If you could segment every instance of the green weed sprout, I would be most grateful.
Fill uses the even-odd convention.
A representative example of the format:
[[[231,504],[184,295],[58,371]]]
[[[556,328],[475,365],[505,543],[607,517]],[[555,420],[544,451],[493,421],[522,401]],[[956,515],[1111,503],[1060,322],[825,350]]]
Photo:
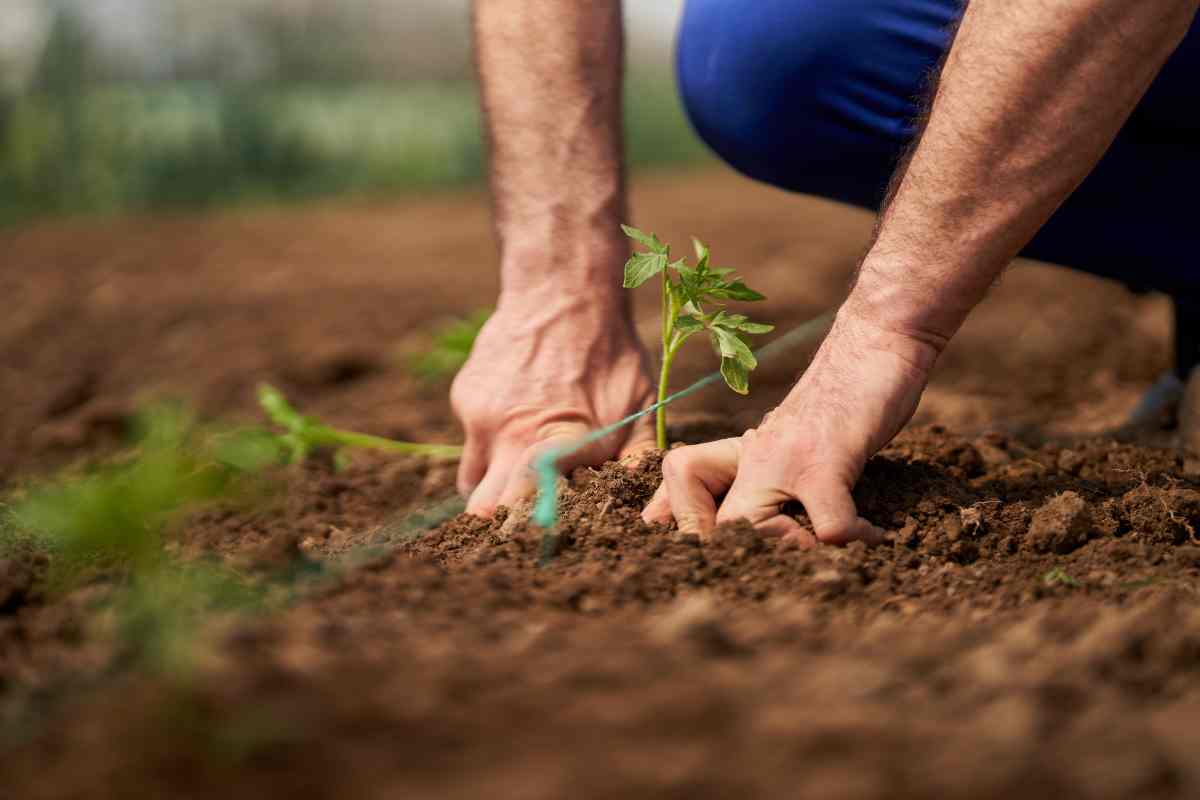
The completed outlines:
[[[461,456],[462,450],[460,446],[402,442],[376,436],[334,428],[313,417],[300,414],[279,390],[267,384],[260,384],[258,391],[259,403],[274,424],[284,429],[286,433],[278,434],[277,439],[282,446],[288,463],[301,463],[316,449],[331,448],[338,454],[347,449],[370,449],[402,454],[438,457],[453,459]]]
[[[727,313],[722,307],[725,301],[762,301],[764,296],[750,288],[731,269],[712,267],[710,249],[697,239],[693,239],[697,262],[695,267],[689,267],[685,259],[670,261],[670,246],[660,241],[656,235],[623,225],[626,236],[647,248],[647,252],[635,252],[625,266],[624,287],[630,289],[639,287],[655,276],[661,274],[662,334],[662,352],[657,401],[662,402],[668,395],[670,371],[679,349],[687,339],[698,333],[706,332],[721,362],[721,374],[731,390],[743,395],[749,393],[749,373],[757,367],[757,360],[744,338],[748,335],[766,334],[774,330],[774,326],[750,321],[746,315]],[[666,408],[659,407],[656,420],[657,445],[661,450],[666,448]],[[706,306],[717,306],[716,310],[709,311]]]
[[[469,356],[480,331],[491,315],[491,310],[479,310],[465,318],[449,320],[435,331],[432,346],[426,351],[414,356],[409,363],[409,371],[418,378],[431,382],[451,377],[463,367]]]
[[[224,457],[239,451],[237,437],[204,436],[191,416],[177,407],[164,406],[145,413],[140,420],[141,432],[135,454],[125,461],[35,488],[13,504],[12,514],[18,528],[29,532],[53,554],[56,574],[67,580],[88,566],[127,567],[137,572],[157,569],[165,557],[164,532],[182,513],[198,504],[230,496],[243,469]]]

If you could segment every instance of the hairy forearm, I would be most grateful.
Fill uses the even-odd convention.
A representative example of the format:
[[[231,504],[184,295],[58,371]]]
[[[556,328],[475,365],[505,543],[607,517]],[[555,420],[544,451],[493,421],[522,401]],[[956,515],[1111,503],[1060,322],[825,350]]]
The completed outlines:
[[[1003,270],[1101,158],[1171,52],[1186,33],[1199,0],[971,0],[942,71],[923,134],[894,184],[893,193],[881,216],[876,240],[865,260],[845,309],[925,344],[924,352],[905,356],[932,361]]]
[[[475,0],[476,55],[490,147],[490,174],[497,231],[501,249],[502,297],[528,297],[564,289],[584,289],[592,298],[607,297],[621,303],[620,268],[627,249],[618,229],[625,212],[621,133],[623,42],[620,0]]]

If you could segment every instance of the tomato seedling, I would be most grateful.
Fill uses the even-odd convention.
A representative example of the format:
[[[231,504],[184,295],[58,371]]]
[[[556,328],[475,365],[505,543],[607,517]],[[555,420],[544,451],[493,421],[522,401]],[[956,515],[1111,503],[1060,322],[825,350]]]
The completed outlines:
[[[314,450],[325,448],[333,449],[338,457],[345,449],[371,449],[402,454],[449,458],[458,458],[462,452],[461,446],[401,442],[377,436],[334,428],[313,417],[300,414],[279,390],[267,384],[260,384],[258,391],[259,404],[273,422],[287,432],[277,435],[288,463],[302,462]]]
[[[721,360],[720,373],[731,390],[743,395],[749,393],[749,373],[757,367],[757,360],[746,341],[746,336],[770,333],[775,326],[750,321],[746,315],[729,313],[723,309],[725,301],[762,301],[765,297],[747,286],[732,269],[712,267],[710,249],[697,239],[693,239],[697,262],[695,267],[689,267],[685,258],[671,261],[670,246],[660,241],[656,235],[623,225],[626,236],[646,248],[646,252],[635,252],[625,266],[624,287],[630,289],[639,287],[657,275],[661,275],[662,353],[657,397],[659,404],[667,398],[671,366],[680,348],[687,339],[698,333],[707,333],[714,349]],[[666,408],[658,408],[656,420],[657,445],[661,450],[666,448]]]

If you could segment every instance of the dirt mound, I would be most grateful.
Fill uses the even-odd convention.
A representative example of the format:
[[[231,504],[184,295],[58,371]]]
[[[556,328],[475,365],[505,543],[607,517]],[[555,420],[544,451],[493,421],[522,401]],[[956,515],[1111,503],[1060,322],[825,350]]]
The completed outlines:
[[[255,796],[267,791],[313,796],[634,796],[991,797],[1060,795],[1067,797],[1185,797],[1200,789],[1200,772],[1185,743],[1200,712],[1194,689],[1200,668],[1200,618],[1193,602],[1200,550],[1178,532],[1200,522],[1194,489],[1174,454],[1105,442],[1029,448],[1000,435],[968,439],[930,427],[908,433],[871,463],[856,496],[865,515],[890,529],[886,545],[802,550],[735,524],[706,541],[640,522],[639,510],[659,482],[660,457],[631,470],[616,464],[576,471],[562,495],[562,521],[548,550],[546,532],[507,512],[490,521],[464,516],[377,554],[364,567],[326,574],[287,614],[211,629],[199,673],[192,680],[126,679],[76,701],[27,742],[0,756],[7,782],[21,797],[68,796],[103,783],[115,794]],[[378,542],[383,517],[354,511],[378,504],[388,471],[376,462],[339,475],[317,463],[296,474],[285,505],[267,512],[211,511],[190,520],[182,541],[236,559],[270,550],[293,553],[298,530],[308,542],[335,519],[363,519],[343,544]],[[409,477],[409,502],[442,491],[444,480],[432,465],[397,462]],[[306,558],[329,559],[339,548],[309,544]]]
[[[5,797],[749,797],[1191,797],[1200,794],[1200,761],[1193,756],[1200,654],[1194,589],[1200,569],[1200,460],[1090,437],[1119,423],[1168,361],[1165,304],[1091,278],[1028,263],[1008,272],[945,354],[919,411],[917,426],[870,463],[855,496],[864,515],[889,531],[884,546],[799,550],[735,525],[706,541],[640,522],[639,510],[659,481],[659,462],[576,471],[562,495],[562,523],[549,538],[514,509],[492,520],[452,517],[453,469],[417,460],[359,457],[342,473],[320,459],[277,476],[278,491],[255,504],[206,509],[173,530],[172,549],[189,560],[214,558],[250,586],[272,585],[282,611],[215,620],[200,634],[190,671],[128,668],[110,601],[121,575],[100,574],[65,596],[46,585],[46,555],[17,549],[0,560],[0,773]],[[279,384],[305,410],[338,425],[408,440],[460,441],[441,385],[409,375],[405,357],[428,346],[430,324],[494,304],[496,284],[491,223],[482,195],[467,194],[372,207],[329,207],[167,219],[75,221],[0,232],[8,313],[0,319],[0,480],[8,486],[66,463],[95,461],[123,445],[132,413],[162,395],[189,398],[206,416],[261,422],[252,388],[263,379]],[[771,298],[758,311],[784,331],[836,304],[873,225],[870,216],[715,173],[647,180],[634,187],[637,216],[671,242],[701,234]],[[761,365],[750,400],[715,390],[686,400],[674,414],[674,438],[694,442],[742,432],[791,388],[805,353]],[[679,387],[712,368],[700,347],[676,362]],[[656,334],[656,303],[643,304],[636,319],[648,341]]]

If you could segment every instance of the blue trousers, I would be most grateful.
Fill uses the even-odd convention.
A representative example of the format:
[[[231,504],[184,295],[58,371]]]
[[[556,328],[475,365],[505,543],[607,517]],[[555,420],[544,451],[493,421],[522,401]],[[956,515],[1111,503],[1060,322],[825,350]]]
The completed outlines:
[[[746,175],[785,189],[827,197],[867,208],[878,208],[897,162],[913,136],[928,77],[949,45],[952,27],[961,13],[962,0],[688,0],[677,44],[678,77],[685,106],[697,133],[728,163]],[[1139,289],[1157,289],[1179,297],[1200,297],[1200,263],[1196,256],[1200,182],[1200,24],[1195,25],[1158,77],[1100,164],[1026,248],[1024,255],[1119,280]]]

